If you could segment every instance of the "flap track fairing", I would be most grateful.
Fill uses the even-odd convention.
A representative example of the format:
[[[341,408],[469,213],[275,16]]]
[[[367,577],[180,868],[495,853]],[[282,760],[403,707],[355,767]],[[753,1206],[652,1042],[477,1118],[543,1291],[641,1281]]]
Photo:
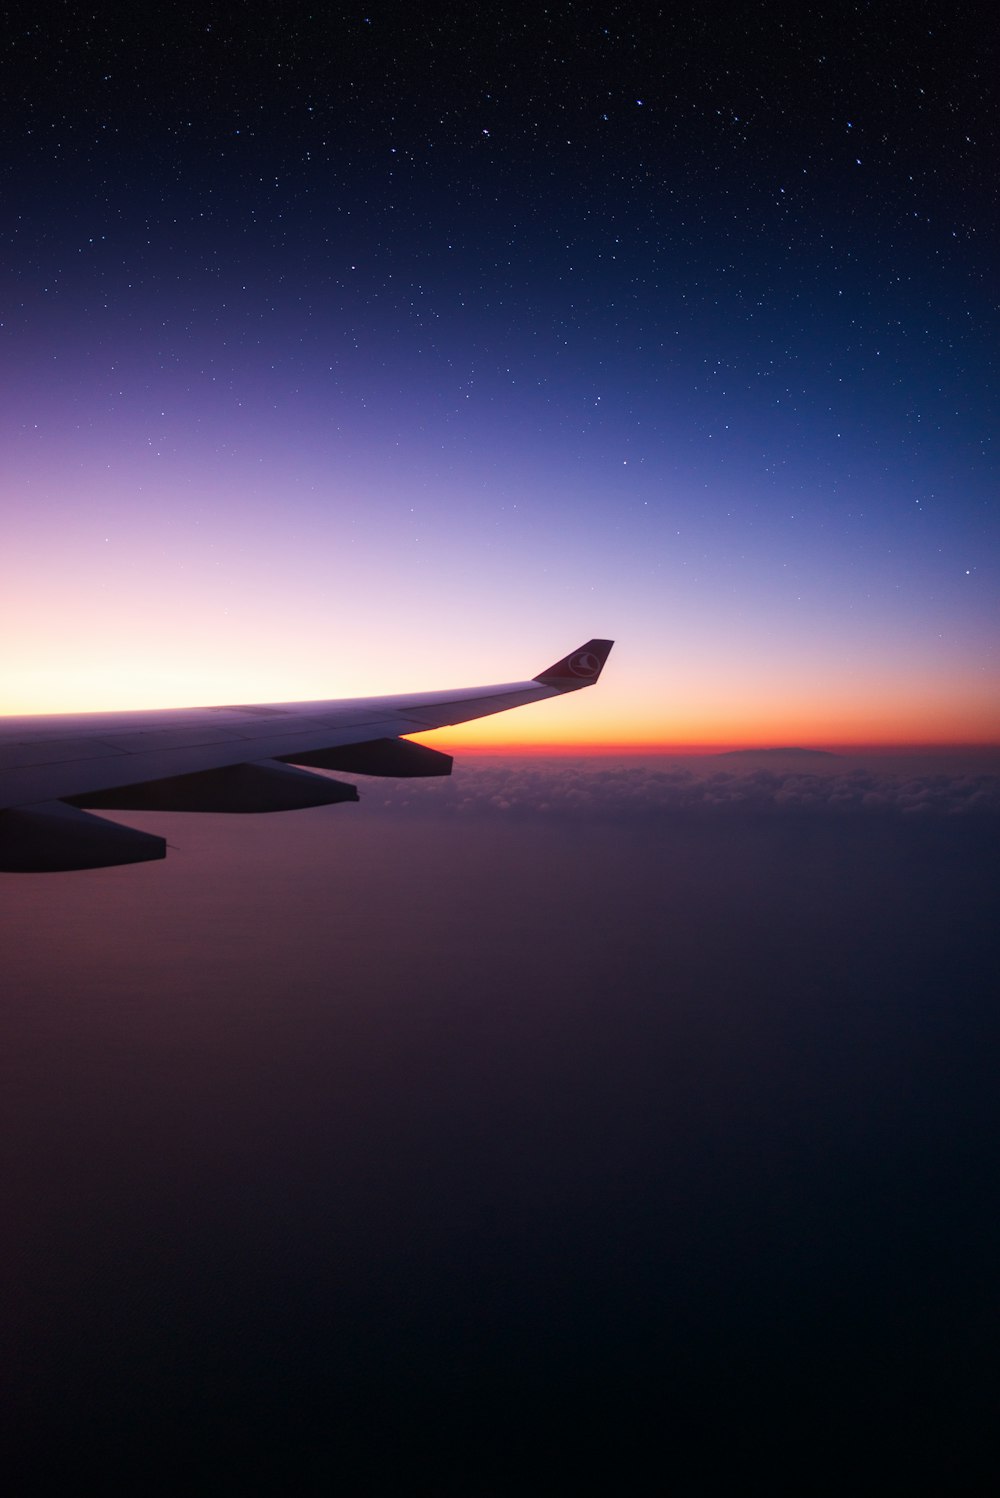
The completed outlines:
[[[373,776],[408,778],[451,775],[454,757],[423,745],[399,738],[382,738],[353,744],[288,756],[288,762],[317,768]]]
[[[295,810],[359,800],[354,786],[316,775],[290,765],[273,761],[258,761],[94,792],[71,798],[71,804],[82,808],[247,814]]]
[[[164,838],[94,816],[57,801],[0,812],[0,871],[16,873],[46,873],[100,868],[166,858],[166,842]]]

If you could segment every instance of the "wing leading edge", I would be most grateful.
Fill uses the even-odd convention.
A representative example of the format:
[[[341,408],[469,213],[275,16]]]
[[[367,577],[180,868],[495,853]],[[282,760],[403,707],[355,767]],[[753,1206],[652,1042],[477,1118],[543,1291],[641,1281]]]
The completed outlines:
[[[311,772],[317,769],[378,776],[406,777],[450,774],[452,757],[409,741],[405,736],[480,718],[596,684],[614,642],[591,640],[529,681],[391,697],[44,717],[0,718],[0,872],[43,872],[108,866],[166,857],[165,839],[91,815],[93,809],[256,812],[296,809],[358,798],[355,787]]]

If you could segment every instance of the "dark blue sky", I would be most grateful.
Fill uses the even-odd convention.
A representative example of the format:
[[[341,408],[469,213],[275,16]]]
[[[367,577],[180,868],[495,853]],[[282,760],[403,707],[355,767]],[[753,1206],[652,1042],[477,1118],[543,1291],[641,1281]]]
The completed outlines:
[[[961,7],[922,5],[674,7],[659,18],[631,7],[469,10],[440,6],[171,8],[146,19],[66,6],[48,17],[15,11],[4,59],[5,424],[19,582],[4,607],[20,661],[1,702],[8,710],[228,697],[306,696],[512,675],[511,656],[604,632],[624,641],[616,681],[569,729],[539,715],[537,735],[662,742],[997,738],[997,351],[995,41]],[[393,643],[403,632],[410,644],[403,680]],[[328,641],[347,638],[350,659],[331,662]]]

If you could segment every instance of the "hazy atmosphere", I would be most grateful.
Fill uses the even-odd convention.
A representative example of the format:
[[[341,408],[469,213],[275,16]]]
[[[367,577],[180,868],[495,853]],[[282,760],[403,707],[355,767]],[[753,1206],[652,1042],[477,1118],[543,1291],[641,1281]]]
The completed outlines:
[[[153,1464],[167,1490],[395,1492],[406,1473],[432,1492],[485,1494],[653,1486],[693,1493],[739,1472],[749,1491],[893,1491],[932,1476],[942,1491],[967,1492],[992,1451],[996,1387],[996,1089],[1000,780],[978,769],[900,775],[871,768],[737,766],[493,760],[463,765],[440,787],[363,786],[361,805],[269,817],[130,817],[170,838],[166,863],[90,873],[1,879],[4,1090],[13,1456],[22,1492],[71,1467],[146,1482]]]

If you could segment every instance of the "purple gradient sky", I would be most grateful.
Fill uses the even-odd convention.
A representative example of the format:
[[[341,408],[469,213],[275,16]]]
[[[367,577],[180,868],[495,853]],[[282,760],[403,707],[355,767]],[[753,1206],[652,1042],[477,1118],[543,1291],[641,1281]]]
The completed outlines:
[[[118,25],[71,8],[52,20],[15,22],[5,65],[4,538],[2,711],[15,712],[360,694],[519,678],[595,633],[620,641],[600,692],[449,736],[457,742],[928,742],[1000,740],[995,348],[998,344],[992,182],[996,148],[989,45],[943,5],[883,15],[835,7],[823,21],[779,5],[749,13],[740,38],[707,33],[698,6],[648,28],[627,10],[532,16],[523,27],[437,9],[207,12]]]

